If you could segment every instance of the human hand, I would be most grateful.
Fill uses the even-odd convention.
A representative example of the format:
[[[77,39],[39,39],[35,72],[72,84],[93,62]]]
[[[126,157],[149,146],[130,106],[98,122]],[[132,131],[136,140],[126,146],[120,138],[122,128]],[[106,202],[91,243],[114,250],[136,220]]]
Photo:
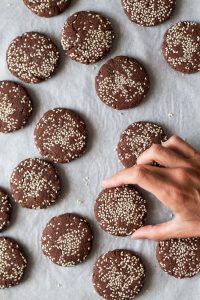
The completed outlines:
[[[172,220],[161,224],[145,226],[135,231],[131,238],[136,239],[141,239],[145,238],[155,240],[165,240],[171,238],[200,237],[200,154],[187,143],[177,136],[173,136],[161,145],[155,144],[150,148],[141,154],[137,161],[137,165],[128,169],[124,169],[106,180],[102,183],[104,188],[114,187],[129,184],[135,184],[155,195],[162,203],[172,210],[174,217]],[[152,166],[152,162],[156,162],[163,167]]]

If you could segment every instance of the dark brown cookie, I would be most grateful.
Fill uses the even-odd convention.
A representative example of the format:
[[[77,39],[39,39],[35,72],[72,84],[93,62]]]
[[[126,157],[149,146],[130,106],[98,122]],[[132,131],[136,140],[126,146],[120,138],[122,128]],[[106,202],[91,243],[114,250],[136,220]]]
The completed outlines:
[[[11,214],[12,208],[11,203],[10,203],[8,195],[1,189],[0,190],[0,231],[4,230],[10,223]]]
[[[68,267],[76,265],[84,261],[89,254],[91,250],[93,237],[91,228],[89,222],[85,218],[78,216],[74,214],[66,213],[52,218],[48,223],[43,231],[41,239],[41,245],[43,253],[54,263],[60,266]]]
[[[144,283],[145,276],[145,272],[144,267],[141,261],[133,252],[126,250],[120,249],[110,251],[100,256],[97,260],[93,269],[93,285],[97,293],[102,297],[107,300],[126,300],[131,299],[139,293]]]
[[[188,278],[192,277],[197,274],[200,270],[200,238],[186,238],[182,239],[173,239],[162,241],[157,244],[156,253],[157,259],[162,269],[170,275],[179,278]]]
[[[162,142],[166,141],[167,137],[160,126],[154,123],[141,121],[143,122],[137,122],[130,125],[121,135],[120,140],[118,144],[117,149],[118,156],[123,165],[127,168],[131,167],[136,164],[137,158],[146,150],[152,146],[152,144],[159,144]]]
[[[86,145],[87,139],[87,130],[85,124],[78,114],[71,110],[63,108],[57,108],[46,112],[37,124],[34,132],[34,136],[36,145],[42,156],[46,158],[51,161],[62,163],[66,163],[78,158],[84,153]]]
[[[61,185],[59,177],[54,167],[49,163],[41,159],[36,158],[34,159],[27,159],[21,162],[14,170],[11,176],[11,181],[10,179],[12,195],[15,201],[23,207],[33,209],[41,208],[39,209],[45,208],[56,202],[60,193]]]
[[[130,235],[138,229],[144,225],[144,220],[147,212],[146,207],[146,202],[137,190],[132,186],[121,186],[121,187],[105,189],[99,195],[95,203],[94,210],[95,216],[101,228],[107,232],[113,235],[120,236],[126,236]]]
[[[177,71],[188,74],[193,73],[200,71],[200,23],[185,21],[177,23],[168,29],[164,36],[162,47],[162,51],[165,58],[168,63],[171,67]]]
[[[101,67],[96,77],[95,85],[97,94],[102,101],[109,106],[116,109],[126,109],[134,107],[138,105],[146,96],[148,92],[150,85],[149,78],[146,71],[142,65],[138,61],[133,58],[128,57],[124,56],[118,56],[112,59],[111,59]]]
[[[90,11],[81,11],[76,13],[69,17],[65,23],[63,28],[61,41],[63,48],[68,56],[72,59],[80,63],[87,64],[95,63],[104,57],[109,51],[111,47],[114,36],[112,26],[109,20],[103,16],[97,13]]]
[[[15,131],[23,127],[27,124],[29,118],[32,112],[32,103],[30,98],[26,91],[22,86],[17,83],[10,81],[0,81],[0,131],[5,133]]]
[[[22,251],[17,243],[9,238],[5,237],[0,237],[0,289],[12,287],[13,286],[19,284],[23,276],[25,269],[27,265],[27,261]]]
[[[36,32],[28,32],[14,39],[11,43],[7,51],[7,62],[8,68],[12,74],[27,83],[39,83],[52,77],[56,70],[58,66],[59,60],[59,52],[57,46],[52,42],[50,38],[40,33]]]
[[[123,7],[126,14],[132,22],[136,23],[141,26],[153,26],[158,25],[168,20],[172,15],[175,9],[176,4],[176,0],[147,0],[149,1],[143,0],[121,0],[122,4]]]
[[[24,4],[35,14],[41,17],[45,17],[47,18],[56,16],[60,14],[69,6],[70,0],[23,0]]]

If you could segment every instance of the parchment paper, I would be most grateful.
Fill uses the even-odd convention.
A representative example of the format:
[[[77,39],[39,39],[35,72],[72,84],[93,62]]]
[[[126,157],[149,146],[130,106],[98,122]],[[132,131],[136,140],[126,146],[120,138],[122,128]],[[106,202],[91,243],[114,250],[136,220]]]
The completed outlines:
[[[80,112],[88,124],[90,135],[88,151],[83,157],[69,164],[58,166],[63,179],[63,192],[60,201],[55,205],[45,210],[30,210],[21,208],[13,203],[14,211],[11,226],[1,234],[17,239],[25,248],[29,259],[28,269],[22,283],[18,286],[5,290],[0,290],[0,300],[96,300],[101,298],[94,292],[91,281],[92,267],[97,257],[104,252],[117,248],[123,248],[132,249],[142,257],[145,263],[147,276],[144,289],[137,299],[154,300],[196,300],[200,299],[200,274],[189,280],[177,280],[161,271],[155,259],[155,243],[147,241],[132,241],[129,237],[119,238],[111,236],[100,230],[93,216],[93,202],[100,191],[103,178],[112,174],[122,168],[115,152],[115,147],[123,130],[134,121],[145,120],[158,122],[164,126],[169,133],[176,133],[185,138],[196,147],[200,149],[200,74],[182,76],[171,69],[166,63],[160,52],[163,33],[172,24],[180,20],[187,20],[200,21],[200,0],[177,0],[177,7],[176,12],[171,20],[155,28],[142,28],[130,22],[122,10],[120,0],[72,0],[71,7],[61,15],[50,19],[40,18],[31,13],[25,6],[22,0],[0,0],[0,80],[18,80],[9,73],[6,64],[6,50],[12,39],[27,31],[39,31],[50,35],[60,48],[62,56],[61,66],[56,75],[52,79],[38,85],[25,85],[32,97],[34,104],[34,113],[29,125],[22,130],[9,134],[0,134],[0,185],[9,191],[9,181],[12,170],[20,161],[29,157],[40,157],[33,141],[33,131],[36,123],[45,111],[57,107],[66,107]],[[143,62],[151,76],[151,91],[146,100],[137,108],[120,112],[112,109],[103,104],[95,95],[94,82],[95,75],[100,67],[108,58],[121,54],[132,56],[139,59]],[[102,13],[110,18],[114,26],[116,38],[112,52],[102,61],[94,65],[87,66],[76,63],[66,57],[60,46],[60,37],[61,29],[67,17],[78,10],[94,10]],[[84,263],[73,268],[63,268],[55,265],[42,254],[40,246],[40,235],[49,218],[65,212],[77,212],[89,218],[94,227],[94,245],[92,253]],[[145,193],[148,200],[149,212],[147,223],[161,222],[170,218],[170,212],[151,196]]]

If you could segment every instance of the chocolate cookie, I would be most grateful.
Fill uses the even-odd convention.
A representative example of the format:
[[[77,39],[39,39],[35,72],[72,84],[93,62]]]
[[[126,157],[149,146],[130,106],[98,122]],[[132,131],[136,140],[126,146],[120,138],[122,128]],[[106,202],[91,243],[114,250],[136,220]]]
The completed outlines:
[[[41,241],[41,245],[43,253],[54,263],[60,266],[68,267],[76,265],[84,261],[89,254],[91,250],[93,237],[90,225],[86,219],[78,216],[74,214],[66,213],[52,218],[48,223],[43,231]]]
[[[144,267],[141,261],[133,252],[126,250],[120,249],[110,251],[104,254],[98,258],[93,269],[93,285],[97,293],[102,297],[107,300],[113,300],[117,299],[126,300],[131,299],[139,293],[143,285],[145,276],[145,272]]]
[[[112,26],[109,20],[103,16],[97,13],[90,11],[81,11],[76,13],[69,17],[65,23],[63,28],[61,41],[63,48],[68,56],[74,60],[80,63],[89,64],[94,63],[98,61],[104,57],[109,51],[112,45],[113,38],[114,38]]]
[[[27,83],[39,83],[50,78],[55,72],[58,66],[59,60],[59,52],[57,46],[52,42],[50,38],[40,33],[36,32],[28,32],[14,39],[11,43],[7,51],[7,62],[8,68],[12,74]]]
[[[179,278],[188,278],[192,277],[197,274],[200,270],[200,238],[186,238],[182,239],[173,239],[162,241],[157,244],[156,253],[157,259],[162,269],[170,275]]]
[[[63,108],[55,108],[57,109],[50,110],[46,112],[37,124],[34,132],[34,136],[36,145],[42,156],[46,158],[51,161],[62,163],[66,163],[78,158],[84,153],[86,145],[87,139],[87,130],[85,124],[78,114],[71,110]]]
[[[61,185],[59,177],[54,167],[49,163],[41,159],[36,158],[34,159],[27,159],[21,162],[14,170],[11,176],[11,181],[10,179],[12,195],[15,201],[23,207],[33,209],[41,208],[39,209],[45,208],[57,201],[61,189]]]
[[[29,118],[32,112],[32,103],[30,98],[26,91],[22,86],[17,83],[10,81],[0,81],[0,131],[5,133],[15,131],[23,127],[27,124]]]
[[[97,94],[102,101],[109,106],[116,109],[126,109],[134,107],[138,105],[146,96],[148,92],[150,85],[149,79],[146,71],[142,65],[138,61],[133,58],[128,57],[124,56],[118,56],[110,60],[102,66],[97,75],[95,85]]]
[[[123,7],[126,14],[132,22],[136,23],[141,26],[153,26],[158,25],[168,20],[172,15],[175,9],[176,1],[177,0],[147,0],[149,1],[143,0],[121,0],[122,4]]]
[[[118,156],[123,165],[127,168],[131,167],[136,164],[137,158],[146,150],[152,146],[152,144],[159,144],[167,140],[167,136],[164,133],[162,128],[158,125],[154,123],[147,122],[141,121],[143,122],[137,122],[130,125],[121,135],[120,140],[118,144],[117,149]]]
[[[1,289],[6,288],[12,287],[13,286],[19,284],[23,276],[25,269],[27,265],[27,261],[22,251],[17,243],[9,238],[5,237],[0,237],[0,287]]]
[[[121,187],[105,189],[99,195],[95,203],[94,210],[95,216],[101,228],[105,231],[113,235],[120,236],[126,236],[130,235],[142,226],[144,225],[144,220],[147,212],[146,207],[146,202],[137,190],[132,186],[121,186]]]
[[[0,188],[0,231],[1,231],[7,227],[10,223],[11,214],[12,208],[11,203],[10,203],[8,195],[2,190]]]
[[[23,0],[24,4],[35,14],[41,17],[53,17],[58,15],[64,11],[69,5],[70,0]]]
[[[166,34],[165,32],[162,48],[163,55],[170,66],[177,71],[188,74],[193,73],[200,71],[200,23],[186,21],[177,23],[167,30]]]

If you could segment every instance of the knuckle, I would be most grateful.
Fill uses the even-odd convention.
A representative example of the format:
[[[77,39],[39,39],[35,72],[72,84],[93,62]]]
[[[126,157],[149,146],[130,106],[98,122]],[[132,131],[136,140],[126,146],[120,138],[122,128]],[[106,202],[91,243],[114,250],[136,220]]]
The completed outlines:
[[[192,169],[190,170],[191,178],[192,179],[196,182],[200,183],[200,170],[198,169]]]
[[[149,238],[152,240],[156,241],[160,241],[160,236],[162,233],[161,231],[160,233],[159,226],[160,225],[156,225],[152,226],[149,226]]]
[[[139,179],[143,179],[145,175],[146,170],[145,166],[141,165],[137,165],[136,167],[135,165],[135,172],[134,172],[136,177]]]
[[[151,151],[154,153],[160,153],[162,150],[162,146],[159,144],[153,144],[151,148]]]
[[[178,178],[178,179],[184,182],[188,182],[188,181],[190,178],[189,171],[183,168],[179,169],[176,170],[176,174]]]
[[[179,136],[178,135],[174,135],[170,137],[169,141],[173,143],[175,143],[180,140]]]
[[[182,203],[182,201],[183,201],[185,197],[184,198],[184,194],[180,188],[176,187],[177,188],[173,188],[171,193],[177,204]]]
[[[152,235],[152,240],[156,241],[157,242],[162,241],[160,240],[164,240],[164,238],[159,237],[161,236],[154,235],[153,237]]]
[[[198,150],[193,149],[193,155],[192,155],[196,163],[197,160],[199,163],[200,157],[200,152],[196,151]]]

